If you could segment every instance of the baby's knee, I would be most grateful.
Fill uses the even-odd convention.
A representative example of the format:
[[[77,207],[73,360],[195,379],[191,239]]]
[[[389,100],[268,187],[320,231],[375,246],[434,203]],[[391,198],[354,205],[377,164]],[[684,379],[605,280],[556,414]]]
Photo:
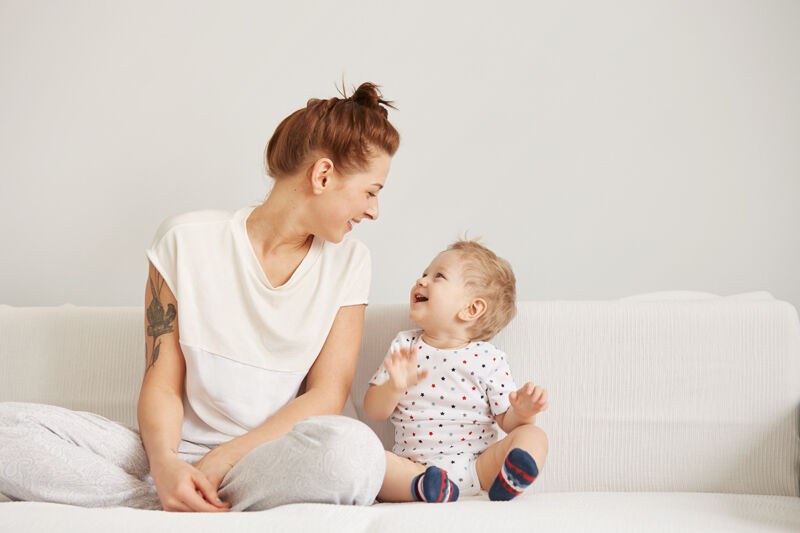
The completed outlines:
[[[520,441],[534,443],[538,451],[545,454],[548,452],[549,446],[549,441],[546,433],[538,426],[531,424],[522,424],[510,432],[509,435],[515,441]]]
[[[546,440],[547,436],[545,432],[539,427],[533,424],[529,424],[521,424],[512,430],[509,434],[510,436],[523,435],[529,437],[533,437],[538,439],[542,439]]]

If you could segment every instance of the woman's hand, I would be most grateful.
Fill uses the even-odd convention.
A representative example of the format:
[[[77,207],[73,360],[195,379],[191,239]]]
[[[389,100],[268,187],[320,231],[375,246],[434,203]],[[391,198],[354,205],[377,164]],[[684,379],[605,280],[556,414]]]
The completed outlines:
[[[228,472],[232,468],[236,461],[226,453],[228,449],[225,444],[221,444],[209,452],[193,466],[201,472],[213,487],[215,496],[218,489],[223,479]]]
[[[546,409],[548,405],[547,401],[548,395],[545,389],[528,382],[518,390],[510,393],[509,398],[511,405],[519,416],[523,418],[527,418],[532,417]]]
[[[203,472],[174,455],[157,464],[151,466],[151,472],[159,498],[165,511],[199,512],[223,512],[230,510],[230,504],[221,502],[217,494],[217,487],[212,485]]]
[[[392,386],[396,391],[404,391],[415,385],[428,374],[428,370],[417,371],[417,355],[409,346],[393,346],[391,354],[384,361],[384,365],[389,375]]]

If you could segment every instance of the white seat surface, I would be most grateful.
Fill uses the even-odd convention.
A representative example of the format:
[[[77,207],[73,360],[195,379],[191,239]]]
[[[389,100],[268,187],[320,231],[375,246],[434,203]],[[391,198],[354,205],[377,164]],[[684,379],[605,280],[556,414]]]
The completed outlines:
[[[800,497],[708,493],[594,493],[569,493],[526,494],[511,502],[489,502],[485,495],[466,499],[450,504],[377,504],[370,507],[339,506],[319,504],[295,504],[255,513],[202,514],[198,513],[170,513],[122,508],[90,509],[53,504],[19,502],[1,503],[3,531],[51,533],[55,531],[107,532],[122,533],[148,531],[190,531],[197,533],[227,531],[263,533],[267,531],[299,531],[407,533],[411,531],[457,532],[462,531],[534,531],[544,533],[645,531],[649,532],[800,532]],[[441,512],[443,505],[450,512]]]

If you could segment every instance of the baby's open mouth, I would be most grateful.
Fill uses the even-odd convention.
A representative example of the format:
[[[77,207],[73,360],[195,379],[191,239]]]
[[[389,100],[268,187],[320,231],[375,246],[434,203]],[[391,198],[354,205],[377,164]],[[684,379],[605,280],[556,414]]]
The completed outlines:
[[[420,295],[415,295],[415,301],[416,303],[428,301],[428,298],[425,297]]]

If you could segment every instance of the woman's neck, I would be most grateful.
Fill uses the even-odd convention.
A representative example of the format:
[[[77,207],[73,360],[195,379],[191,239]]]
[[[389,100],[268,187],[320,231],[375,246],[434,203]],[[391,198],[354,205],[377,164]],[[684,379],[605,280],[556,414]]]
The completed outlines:
[[[302,227],[297,221],[301,218],[302,207],[296,204],[297,195],[291,193],[292,183],[277,181],[265,202],[255,208],[249,216],[246,223],[249,236],[255,249],[263,255],[275,255],[292,254],[307,247],[314,236]]]

